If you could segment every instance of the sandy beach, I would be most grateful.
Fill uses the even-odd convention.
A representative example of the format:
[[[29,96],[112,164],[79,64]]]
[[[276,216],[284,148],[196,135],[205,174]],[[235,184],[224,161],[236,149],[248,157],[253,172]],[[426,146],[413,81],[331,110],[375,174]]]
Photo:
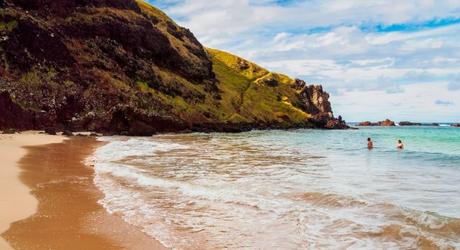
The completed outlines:
[[[0,216],[0,230],[1,236],[0,249],[165,249],[160,243],[149,237],[138,229],[126,223],[118,216],[107,213],[103,207],[96,202],[103,196],[93,183],[93,168],[84,165],[84,161],[94,150],[100,144],[93,138],[84,138],[76,137],[65,141],[65,137],[44,135],[32,132],[22,134],[8,135],[0,135],[0,148],[2,163],[0,170],[0,205],[2,209]]]
[[[41,145],[53,143],[59,143],[64,141],[64,137],[44,135],[41,135],[35,132],[28,132],[28,133],[9,135],[0,135],[0,155],[2,162],[0,169],[0,205],[2,208],[0,215],[0,232],[6,231],[13,222],[23,219],[31,215],[35,212],[37,205],[37,201],[32,195],[27,187],[20,181],[19,177],[21,169],[17,165],[19,160],[26,155],[27,151],[24,147]],[[0,249],[11,249],[4,239],[0,237]]]

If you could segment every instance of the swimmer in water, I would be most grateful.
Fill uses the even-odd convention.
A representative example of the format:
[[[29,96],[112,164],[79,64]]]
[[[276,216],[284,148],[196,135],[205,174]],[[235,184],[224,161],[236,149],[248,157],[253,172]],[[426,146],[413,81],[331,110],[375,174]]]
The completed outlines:
[[[401,149],[400,150],[404,149],[404,145],[401,140],[398,140],[397,147],[397,149]]]
[[[373,142],[371,138],[368,138],[367,141],[368,141],[367,144],[368,149],[370,150],[374,148]]]

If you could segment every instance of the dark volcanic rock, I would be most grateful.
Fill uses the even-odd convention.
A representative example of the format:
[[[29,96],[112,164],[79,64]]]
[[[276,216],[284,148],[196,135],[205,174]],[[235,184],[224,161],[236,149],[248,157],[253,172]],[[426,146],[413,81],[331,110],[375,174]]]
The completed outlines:
[[[57,134],[57,130],[54,128],[45,128],[44,132],[49,135],[55,135]]]
[[[172,23],[168,18],[140,5],[133,0],[10,0],[0,11],[0,21],[5,28],[0,29],[0,128],[14,127],[21,130],[28,129],[44,129],[49,127],[99,131],[127,131],[131,134],[150,134],[156,131],[175,129],[186,124],[172,111],[173,107],[161,100],[159,96],[181,96],[192,104],[204,101],[204,95],[190,88],[187,84],[203,84],[208,91],[217,93],[216,81],[212,68],[212,64],[203,47],[189,31]],[[139,91],[139,85],[144,85],[159,93],[154,96],[153,91],[149,93]],[[123,110],[127,111],[122,120],[116,115]],[[169,34],[173,29],[175,34]],[[167,24],[169,28],[163,28]]]
[[[62,135],[71,137],[74,136],[73,132],[72,132],[68,130],[64,130],[62,134]]]
[[[455,127],[460,127],[460,123],[456,124],[453,124],[450,126]]]
[[[279,86],[279,83],[276,79],[272,78],[266,78],[268,79],[264,79],[263,82],[266,85],[270,87],[275,87]]]
[[[407,121],[403,121],[398,124],[401,126],[422,126],[422,124],[420,123],[415,123]]]
[[[76,8],[89,7],[108,7],[127,10],[140,11],[138,6],[134,0],[71,0],[13,0],[12,2],[26,10],[31,11],[36,11],[43,15],[53,15],[63,16],[68,15],[73,12]]]
[[[134,121],[131,125],[128,135],[150,136],[151,136],[156,133],[157,130],[155,128],[148,124],[140,121]]]
[[[36,124],[34,113],[23,109],[17,103],[13,102],[9,94],[5,92],[0,93],[0,129],[6,129],[13,128],[21,130],[32,129]]]
[[[8,129],[4,129],[6,130],[2,131],[2,134],[16,134],[17,132],[17,130],[15,129],[10,128]]]

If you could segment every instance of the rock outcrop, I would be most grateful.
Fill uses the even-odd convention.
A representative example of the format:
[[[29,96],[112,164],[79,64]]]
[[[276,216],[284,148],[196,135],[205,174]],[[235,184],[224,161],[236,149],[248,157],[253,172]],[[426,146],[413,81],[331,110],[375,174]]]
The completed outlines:
[[[386,120],[378,122],[378,126],[396,126],[395,122],[388,119],[386,119]]]
[[[365,122],[361,122],[357,125],[360,126],[376,126],[376,123],[373,123],[369,121],[363,121]]]
[[[385,119],[387,120],[376,122],[371,122],[369,121],[361,122],[357,125],[359,126],[396,126],[395,122],[388,119]]]
[[[302,103],[302,109],[308,113],[314,115],[322,113],[326,114],[330,117],[333,117],[330,101],[329,103],[329,94],[323,91],[322,85],[307,85],[304,80],[296,79],[295,84],[296,89],[301,92],[299,93]]]
[[[216,56],[219,52],[205,49],[189,30],[179,26],[162,12],[140,0],[4,0],[0,14],[0,128],[35,129],[53,128],[58,131],[88,130],[112,134],[149,135],[158,132],[188,131],[245,130],[253,128],[282,128],[301,127],[346,128],[345,123],[340,119],[334,118],[327,94],[320,86],[309,86],[301,81],[295,81],[279,74],[271,73],[243,59],[222,60]]]
[[[422,124],[420,123],[416,123],[408,121],[402,121],[398,123],[400,124],[398,125],[403,126],[422,126]]]
[[[2,92],[0,95],[0,129],[14,128],[20,130],[32,128],[37,122],[35,119],[35,113],[25,110],[13,101],[8,93]]]
[[[320,127],[331,129],[343,129],[348,128],[345,121],[343,121],[341,117],[337,118],[334,117],[330,102],[329,101],[329,94],[323,90],[322,85],[307,85],[304,80],[296,79],[295,82],[295,87],[299,92],[300,99],[301,103],[299,105],[301,109],[310,114],[313,115],[312,121]]]
[[[460,127],[460,123],[456,124],[451,124],[452,127]]]

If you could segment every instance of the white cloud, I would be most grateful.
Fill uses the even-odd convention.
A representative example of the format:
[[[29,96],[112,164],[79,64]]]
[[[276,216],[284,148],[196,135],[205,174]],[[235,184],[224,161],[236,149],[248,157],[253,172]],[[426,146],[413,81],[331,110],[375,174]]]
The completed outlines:
[[[423,122],[435,122],[450,121],[457,121],[460,119],[459,108],[456,103],[449,103],[452,105],[440,105],[435,103],[441,95],[445,101],[458,99],[458,94],[448,91],[443,83],[432,83],[430,84],[416,84],[408,86],[404,86],[404,91],[399,93],[391,94],[387,94],[382,91],[352,91],[346,92],[342,95],[333,97],[332,101],[339,104],[336,108],[336,114],[342,114],[350,121],[358,121],[369,120],[376,121],[391,118],[397,121],[407,120]]]
[[[319,82],[332,92],[333,104],[337,105],[336,110],[348,118],[361,120],[379,113],[392,111],[395,116],[411,120],[409,114],[420,118],[429,116],[431,120],[456,119],[460,122],[460,117],[453,115],[453,110],[460,110],[458,104],[443,106],[435,104],[436,100],[460,100],[460,42],[460,23],[441,27],[426,27],[411,31],[385,32],[376,32],[370,27],[375,24],[388,25],[406,23],[425,23],[437,19],[460,18],[460,1],[456,0],[320,0],[296,1],[289,5],[276,5],[274,0],[174,0],[174,4],[166,8],[166,12],[176,18],[180,24],[191,29],[203,44],[207,46],[227,50],[252,60],[270,69],[289,74],[294,77],[301,77],[310,82]]]

